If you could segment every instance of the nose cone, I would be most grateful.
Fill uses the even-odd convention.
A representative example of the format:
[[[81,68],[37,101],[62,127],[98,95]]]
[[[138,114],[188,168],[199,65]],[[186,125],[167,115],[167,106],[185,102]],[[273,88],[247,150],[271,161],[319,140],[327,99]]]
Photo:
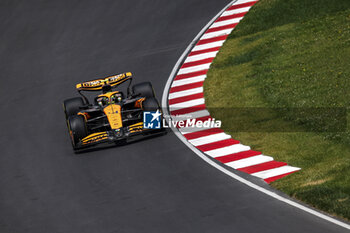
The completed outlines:
[[[104,108],[104,112],[106,115],[110,125],[111,129],[118,129],[122,127],[121,107],[121,106],[117,104],[111,104]]]

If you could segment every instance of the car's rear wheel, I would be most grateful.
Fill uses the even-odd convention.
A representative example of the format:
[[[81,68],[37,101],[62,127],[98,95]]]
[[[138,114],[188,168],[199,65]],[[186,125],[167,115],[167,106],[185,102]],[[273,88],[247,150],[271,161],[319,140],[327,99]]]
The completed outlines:
[[[148,97],[150,98],[146,98],[142,103],[142,109],[145,111],[157,111],[159,109],[159,105],[157,99],[153,97]]]
[[[73,145],[76,146],[79,141],[88,135],[87,129],[84,117],[80,115],[73,115],[68,118],[69,132],[70,133]]]
[[[133,93],[135,95],[140,95],[142,97],[155,97],[155,94],[151,83],[149,82],[145,82],[137,84],[132,87]]]
[[[78,97],[74,97],[76,98],[71,98],[64,101],[63,106],[67,120],[70,116],[76,115],[81,109],[80,108],[85,105],[83,99],[84,98]]]

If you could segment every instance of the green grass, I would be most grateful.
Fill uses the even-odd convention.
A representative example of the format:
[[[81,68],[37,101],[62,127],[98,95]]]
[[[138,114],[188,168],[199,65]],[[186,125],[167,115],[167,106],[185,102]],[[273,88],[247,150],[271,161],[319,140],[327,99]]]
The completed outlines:
[[[206,102],[212,116],[222,121],[224,130],[243,143],[274,157],[275,160],[284,161],[294,166],[301,167],[301,171],[272,183],[273,186],[296,198],[331,214],[350,220],[350,127],[342,124],[350,121],[350,114],[343,111],[350,108],[350,0],[327,1],[323,0],[260,0],[251,10],[228,38],[211,67],[204,85]],[[323,115],[319,116],[309,107],[324,107]],[[257,107],[248,109],[253,112],[241,113],[242,108]],[[323,125],[333,121],[338,128],[334,130],[334,125]],[[293,112],[296,107],[306,111]]]

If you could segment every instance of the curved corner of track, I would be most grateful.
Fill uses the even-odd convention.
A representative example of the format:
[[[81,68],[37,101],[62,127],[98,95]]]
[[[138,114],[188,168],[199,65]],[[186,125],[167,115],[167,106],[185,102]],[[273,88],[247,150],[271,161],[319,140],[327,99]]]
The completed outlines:
[[[264,155],[261,152],[252,150],[249,146],[244,145],[227,134],[219,126],[215,126],[215,119],[211,117],[209,112],[206,108],[203,90],[203,84],[211,64],[222,46],[229,35],[248,12],[252,6],[259,2],[256,0],[234,0],[223,9],[203,28],[192,42],[187,48],[177,62],[169,78],[163,93],[162,104],[165,110],[165,115],[170,127],[181,141],[200,157],[208,163],[224,173],[241,182],[274,198],[340,226],[350,230],[349,225],[298,203],[290,199],[281,196],[247,180],[240,176],[230,171],[229,168],[235,169],[261,179],[267,183],[275,181],[300,170],[300,168],[291,166],[284,162],[275,161],[273,157]],[[196,122],[200,122],[202,127],[196,127]],[[205,127],[204,121],[208,123]]]
[[[258,2],[255,0],[238,0],[230,4],[213,19],[204,29],[194,41],[194,46],[189,49],[181,60],[180,65],[177,63],[176,70],[170,78],[171,82],[168,88],[168,93],[164,92],[164,97],[163,106],[166,106],[170,114],[169,122],[176,122],[183,121],[183,124],[173,125],[184,138],[194,147],[208,156],[229,167],[262,179],[266,182],[269,183],[286,176],[301,169],[291,166],[283,162],[274,161],[273,157],[264,155],[261,152],[252,150],[250,147],[242,144],[237,140],[233,139],[215,124],[214,120],[206,108],[203,90],[203,84],[211,64],[228,36],[241,20],[253,5]],[[196,127],[196,123],[202,123],[204,126],[206,121],[208,127]]]

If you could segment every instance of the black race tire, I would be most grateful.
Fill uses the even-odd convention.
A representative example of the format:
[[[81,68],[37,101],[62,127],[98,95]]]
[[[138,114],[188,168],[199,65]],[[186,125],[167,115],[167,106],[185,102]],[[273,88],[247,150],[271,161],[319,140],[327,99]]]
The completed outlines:
[[[63,106],[67,120],[70,116],[76,115],[81,109],[79,108],[85,105],[84,102],[83,98],[79,97],[74,97],[76,98],[71,98],[64,101]]]
[[[144,83],[140,83],[133,86],[132,89],[134,95],[138,95],[142,97],[155,97],[155,94],[151,83],[149,82],[142,82]]]
[[[79,141],[88,135],[87,129],[84,117],[80,115],[73,115],[68,118],[68,122],[69,130],[70,132],[73,145],[76,146]]]
[[[151,98],[146,98],[142,103],[142,109],[145,111],[157,111],[159,109],[159,105],[157,99],[153,97],[149,97]]]

